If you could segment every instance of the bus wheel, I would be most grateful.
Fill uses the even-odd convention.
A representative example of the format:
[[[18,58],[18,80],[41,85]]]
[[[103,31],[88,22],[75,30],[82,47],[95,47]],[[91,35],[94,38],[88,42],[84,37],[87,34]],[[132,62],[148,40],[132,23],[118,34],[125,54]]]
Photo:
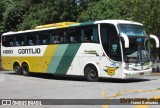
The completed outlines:
[[[95,82],[99,80],[98,76],[98,72],[95,66],[91,65],[87,65],[89,66],[85,67],[85,73],[84,71],[85,75],[85,76],[88,81]]]
[[[14,70],[17,75],[21,75],[22,73],[21,69],[19,65],[20,64],[14,64],[13,69],[14,67]]]
[[[25,76],[29,76],[29,67],[27,63],[23,63],[22,66],[22,74]]]

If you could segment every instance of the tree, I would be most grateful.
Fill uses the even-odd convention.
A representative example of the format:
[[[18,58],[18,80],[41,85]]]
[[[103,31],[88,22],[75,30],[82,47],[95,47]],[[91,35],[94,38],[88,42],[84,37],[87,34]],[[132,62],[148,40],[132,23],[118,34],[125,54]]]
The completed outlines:
[[[9,4],[12,4],[14,2],[11,0],[1,0],[0,3],[0,32],[4,32],[5,26],[4,27],[5,23],[4,25],[3,17],[5,12],[9,6]]]
[[[12,2],[8,4],[8,7],[3,14],[3,21],[5,29],[5,31],[9,31],[16,30],[18,28],[18,24],[19,24],[21,23],[23,19],[23,15],[25,14],[25,6],[23,1],[15,1],[13,2],[12,0]]]
[[[146,28],[150,35],[151,34],[155,34],[160,36],[160,24],[159,26],[160,21],[159,16],[160,18],[160,1],[158,0],[123,0],[121,3],[121,10],[122,16],[121,18],[135,21],[140,22],[144,24]]]
[[[49,0],[42,0],[42,3],[35,4],[31,4],[28,11],[29,12],[25,15],[24,19],[19,28],[26,29],[28,29],[36,27],[38,25],[52,23],[67,21],[76,21],[77,15],[77,5],[75,1],[73,0],[65,0],[67,1],[61,0],[55,0],[57,1]]]
[[[93,2],[89,4],[87,9],[81,13],[79,17],[78,18],[79,21],[91,20],[95,20],[108,19],[118,19],[120,15],[119,12],[119,7],[120,1],[114,0],[102,0],[98,2]]]

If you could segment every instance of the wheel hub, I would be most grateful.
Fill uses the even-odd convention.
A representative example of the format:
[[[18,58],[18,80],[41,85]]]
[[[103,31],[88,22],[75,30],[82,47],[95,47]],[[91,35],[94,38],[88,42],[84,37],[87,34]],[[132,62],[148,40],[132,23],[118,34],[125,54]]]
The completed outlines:
[[[97,75],[96,71],[93,69],[90,71],[90,76],[91,78],[95,78]]]

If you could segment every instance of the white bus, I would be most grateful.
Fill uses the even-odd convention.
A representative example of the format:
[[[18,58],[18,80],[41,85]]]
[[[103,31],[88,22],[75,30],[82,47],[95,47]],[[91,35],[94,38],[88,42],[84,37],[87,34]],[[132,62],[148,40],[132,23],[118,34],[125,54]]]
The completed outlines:
[[[131,21],[119,20],[99,20],[101,21],[87,22],[82,23],[72,22],[64,22],[39,26],[32,30],[13,32],[4,33],[2,36],[1,54],[2,62],[2,68],[9,70],[14,70],[18,74],[22,74],[26,76],[30,73],[45,73],[65,75],[71,75],[84,76],[90,81],[98,81],[98,79],[102,77],[107,78],[117,78],[122,79],[131,78],[149,75],[152,71],[150,57],[150,52],[149,41],[152,37],[155,41],[156,47],[159,48],[159,41],[157,37],[153,35],[147,35],[145,30],[142,24],[135,22]]]

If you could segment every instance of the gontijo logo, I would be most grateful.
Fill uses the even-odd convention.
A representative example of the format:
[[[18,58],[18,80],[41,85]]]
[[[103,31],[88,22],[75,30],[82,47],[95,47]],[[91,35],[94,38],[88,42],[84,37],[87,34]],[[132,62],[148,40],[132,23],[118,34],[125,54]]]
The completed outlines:
[[[41,49],[39,48],[32,49],[34,48],[30,48],[26,49],[18,49],[18,54],[40,54],[41,53]]]
[[[26,49],[18,49],[18,54],[40,54],[41,53],[41,49],[39,48],[28,48]],[[13,54],[13,50],[3,50],[3,54]]]

